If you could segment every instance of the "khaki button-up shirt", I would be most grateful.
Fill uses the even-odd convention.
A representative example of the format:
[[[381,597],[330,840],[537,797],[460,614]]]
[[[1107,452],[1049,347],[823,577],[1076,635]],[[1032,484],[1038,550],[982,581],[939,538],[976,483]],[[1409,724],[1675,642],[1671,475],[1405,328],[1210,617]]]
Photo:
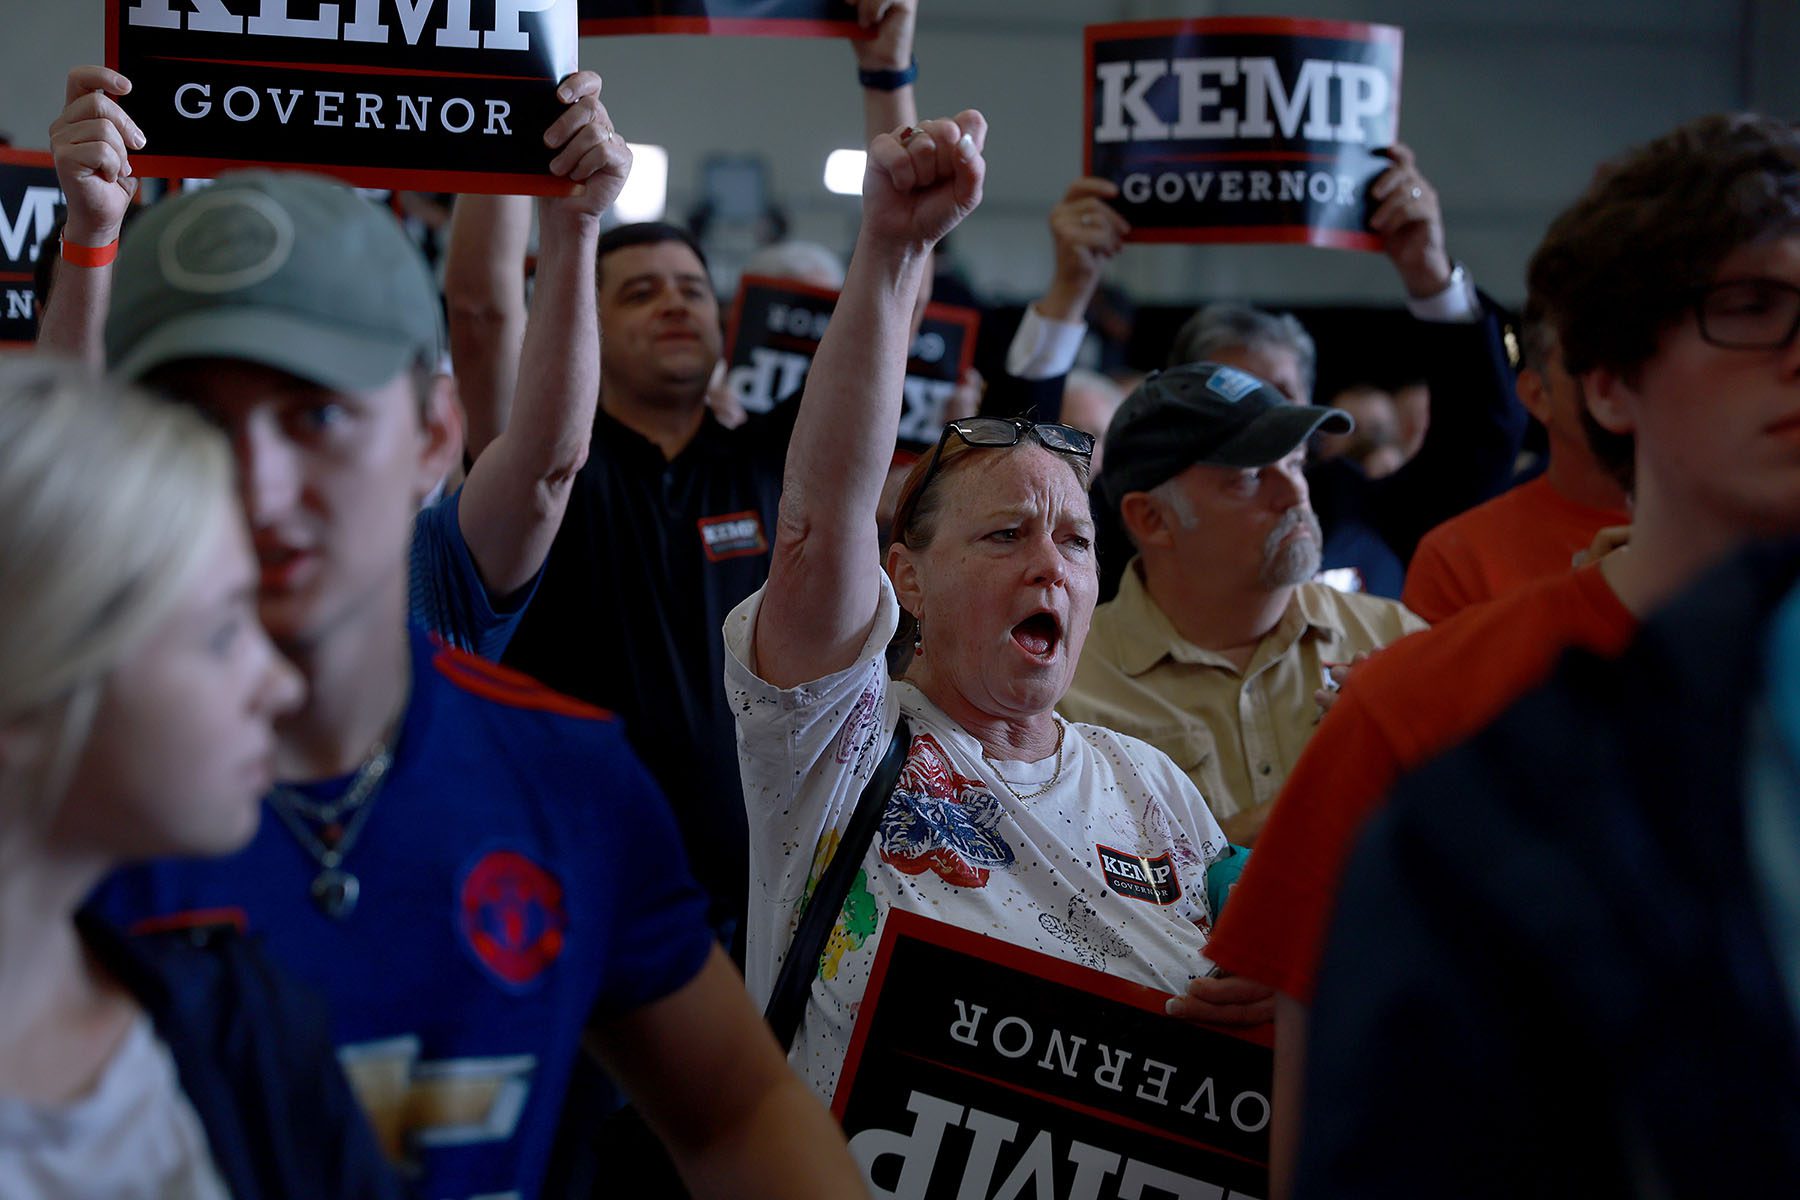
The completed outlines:
[[[1397,601],[1340,591],[1315,582],[1300,585],[1278,624],[1260,641],[1242,673],[1226,657],[1187,642],[1149,596],[1135,560],[1125,572],[1116,598],[1096,609],[1071,690],[1058,707],[1067,719],[1100,725],[1143,739],[1170,756],[1192,779],[1219,820],[1275,798],[1321,715],[1313,694],[1326,680],[1326,669],[1426,626]]]

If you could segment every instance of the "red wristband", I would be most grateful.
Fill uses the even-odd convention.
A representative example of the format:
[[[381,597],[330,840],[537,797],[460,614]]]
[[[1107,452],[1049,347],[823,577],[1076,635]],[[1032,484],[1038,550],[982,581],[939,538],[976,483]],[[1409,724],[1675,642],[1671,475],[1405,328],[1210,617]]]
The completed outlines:
[[[90,268],[104,267],[112,263],[116,258],[119,242],[117,237],[103,246],[86,246],[67,242],[66,238],[60,239],[61,255],[64,261],[76,266]]]

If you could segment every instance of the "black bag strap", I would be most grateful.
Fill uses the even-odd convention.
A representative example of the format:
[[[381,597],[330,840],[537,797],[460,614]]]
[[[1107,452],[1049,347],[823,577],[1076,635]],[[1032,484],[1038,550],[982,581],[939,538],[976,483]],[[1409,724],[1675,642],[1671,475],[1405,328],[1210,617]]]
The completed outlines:
[[[902,713],[883,759],[859,796],[849,824],[823,876],[819,880],[801,918],[764,1014],[784,1052],[792,1047],[821,955],[888,801],[896,785],[910,745],[910,727]]]

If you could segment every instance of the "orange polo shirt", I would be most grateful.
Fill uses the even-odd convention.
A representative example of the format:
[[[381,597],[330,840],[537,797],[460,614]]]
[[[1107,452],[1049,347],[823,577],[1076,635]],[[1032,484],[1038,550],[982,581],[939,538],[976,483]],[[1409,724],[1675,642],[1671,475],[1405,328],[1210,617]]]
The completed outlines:
[[[1594,508],[1566,498],[1542,475],[1435,527],[1419,542],[1408,568],[1402,598],[1407,607],[1433,625],[1466,607],[1482,603],[1543,577],[1568,573],[1574,554],[1588,548],[1599,529],[1630,523],[1629,513],[1622,509]]]

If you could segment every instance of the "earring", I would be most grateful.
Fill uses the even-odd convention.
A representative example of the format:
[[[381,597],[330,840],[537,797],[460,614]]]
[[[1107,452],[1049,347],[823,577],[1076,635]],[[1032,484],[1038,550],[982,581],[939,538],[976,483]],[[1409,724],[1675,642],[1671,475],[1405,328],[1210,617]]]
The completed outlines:
[[[923,656],[925,652],[923,646],[923,632],[922,621],[915,620],[915,629],[914,652],[915,656]]]

